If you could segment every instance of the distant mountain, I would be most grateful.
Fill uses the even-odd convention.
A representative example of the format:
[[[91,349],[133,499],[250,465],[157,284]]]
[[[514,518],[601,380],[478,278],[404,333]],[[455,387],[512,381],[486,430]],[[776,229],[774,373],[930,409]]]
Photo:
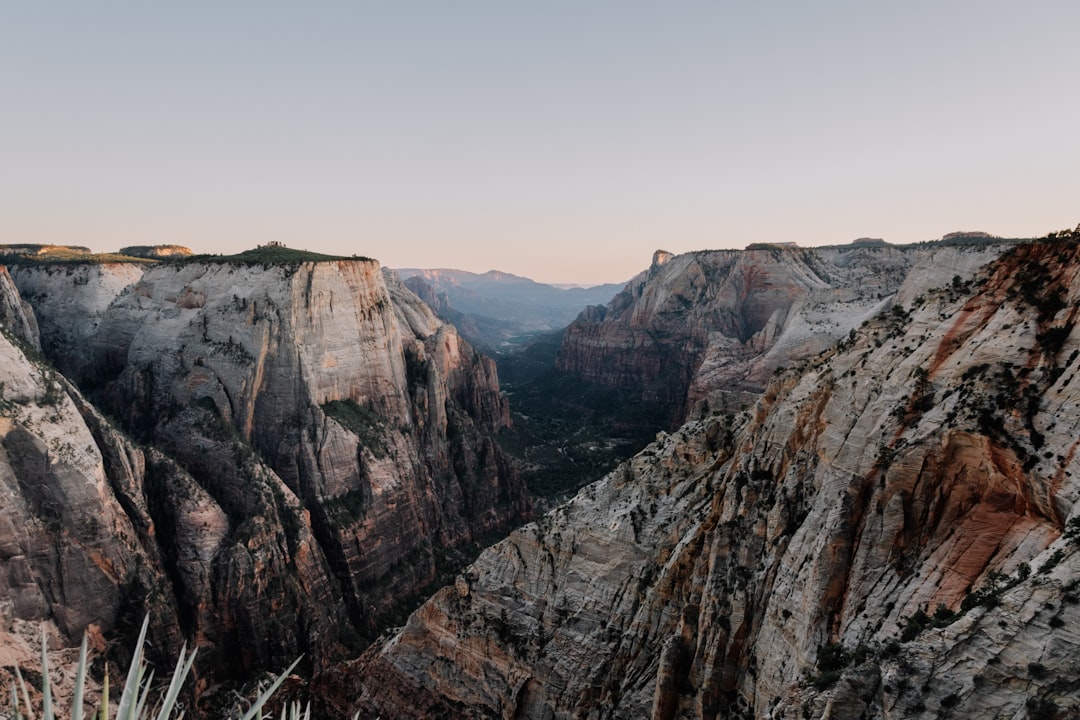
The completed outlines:
[[[492,271],[481,274],[451,269],[423,269],[407,268],[395,270],[409,288],[428,303],[442,319],[455,325],[466,339],[493,352],[503,352],[538,334],[561,328],[569,324],[586,306],[607,303],[623,288],[623,284],[607,284],[584,288],[549,285],[504,272]]]

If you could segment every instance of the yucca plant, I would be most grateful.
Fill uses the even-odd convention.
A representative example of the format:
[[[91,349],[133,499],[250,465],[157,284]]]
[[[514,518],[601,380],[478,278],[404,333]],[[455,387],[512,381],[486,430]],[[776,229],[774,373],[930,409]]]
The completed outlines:
[[[42,677],[42,703],[40,720],[59,720],[68,716],[73,720],[163,720],[183,718],[184,710],[177,711],[177,703],[182,688],[191,669],[196,653],[194,648],[189,656],[183,646],[168,687],[160,699],[151,702],[153,671],[149,671],[143,655],[143,651],[149,620],[148,616],[143,623],[116,713],[111,719],[109,713],[109,678],[106,670],[98,712],[87,718],[84,706],[84,694],[87,664],[87,640],[85,634],[81,645],[70,714],[64,715],[58,714],[54,707],[49,675],[46,639],[43,630],[41,655]],[[10,687],[12,720],[37,720],[33,712],[27,688],[17,665],[15,671],[16,680]],[[263,720],[262,708],[299,662],[299,657],[261,693],[239,720]],[[288,712],[283,707],[281,720],[310,720],[310,706],[302,714],[298,703],[293,703]]]

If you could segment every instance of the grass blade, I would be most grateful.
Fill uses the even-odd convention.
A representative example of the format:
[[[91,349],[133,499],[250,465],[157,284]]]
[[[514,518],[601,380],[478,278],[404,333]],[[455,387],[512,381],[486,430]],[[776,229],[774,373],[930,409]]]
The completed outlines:
[[[41,662],[42,684],[42,708],[43,720],[55,720],[52,704],[52,695],[49,674],[47,650],[47,636],[43,626],[41,638]]]
[[[186,642],[182,648],[168,689],[156,720],[166,720],[172,712],[180,692],[189,673],[196,655],[197,648],[193,649],[185,663]]]
[[[84,713],[83,708],[84,688],[86,676],[87,662],[87,635],[84,633],[81,645],[74,690],[74,695],[72,703],[71,720],[83,720]]]
[[[108,666],[106,665],[105,670],[99,715],[99,720],[108,720],[109,694],[109,683]]]
[[[140,684],[142,690],[137,703],[131,716],[133,720],[141,720],[146,717],[144,713],[147,700],[151,692],[151,688],[155,672],[151,671],[144,682]]]
[[[32,720],[32,709],[26,685],[18,666],[16,664],[15,669],[16,678],[23,696],[23,702],[26,709],[26,713],[25,717]]]
[[[132,659],[118,709],[117,716],[118,720],[132,720],[132,712],[137,701],[144,672],[143,651],[149,620],[148,614],[144,620]]]
[[[268,701],[271,696],[283,682],[301,660],[302,657],[297,659],[290,666],[277,677],[270,687],[265,690],[256,700],[250,709],[242,716],[241,720],[253,720],[257,717],[261,717],[261,707]]]

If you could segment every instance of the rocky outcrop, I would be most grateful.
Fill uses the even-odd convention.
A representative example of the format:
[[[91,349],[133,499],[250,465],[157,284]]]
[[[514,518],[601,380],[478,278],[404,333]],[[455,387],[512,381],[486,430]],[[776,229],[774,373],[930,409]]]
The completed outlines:
[[[52,255],[89,255],[93,253],[89,247],[68,245],[34,244],[5,244],[0,246],[0,255],[5,255],[35,257],[42,257]]]
[[[36,320],[32,308],[21,297],[10,276],[6,267],[0,265],[0,325],[16,338],[35,350],[40,350],[40,339]]]
[[[644,401],[661,403],[671,408],[670,421],[673,426],[702,408],[731,410],[752,403],[776,369],[815,355],[842,338],[890,303],[903,287],[916,294],[959,275],[963,279],[1006,249],[1008,244],[892,246],[876,246],[858,242],[852,246],[808,249],[787,245],[768,245],[740,251],[704,251],[675,256],[658,250],[649,269],[632,280],[606,307],[590,307],[567,328],[556,364],[558,370],[594,383],[635,393]]]
[[[40,318],[43,350],[94,402],[149,448],[143,487],[184,632],[204,645],[204,662],[222,675],[242,676],[305,652],[314,664],[326,666],[375,632],[408,598],[435,579],[438,559],[447,548],[470,544],[525,517],[529,507],[522,484],[492,437],[510,418],[491,361],[480,356],[399,283],[386,281],[374,260],[281,263],[195,262],[168,265],[92,264],[17,267],[13,275]]]
[[[430,307],[432,311],[441,316],[452,309],[449,299],[445,291],[440,291],[422,275],[414,275],[404,280],[404,285],[414,294]]]
[[[61,646],[77,643],[85,629],[98,640],[132,629],[148,611],[160,619],[151,635],[158,659],[179,649],[175,602],[166,591],[165,566],[156,539],[156,529],[142,488],[146,479],[146,456],[86,403],[78,391],[40,359],[27,356],[26,345],[12,341],[7,323],[0,337],[0,629],[2,664],[38,665],[42,623]],[[161,482],[169,486],[180,479],[172,473],[163,473]]]
[[[118,254],[147,259],[165,259],[182,257],[186,257],[192,255],[192,251],[187,247],[176,245],[165,245],[143,246],[128,246],[120,249]]]
[[[1080,426],[1080,332],[1080,248],[1074,240],[1019,246],[970,281],[927,292],[872,318],[839,346],[776,375],[752,410],[736,415],[715,414],[682,426],[558,509],[483,553],[479,560],[413,614],[406,626],[349,667],[324,676],[317,686],[330,709],[360,709],[362,717],[589,718],[900,718],[929,713],[953,717],[1070,717],[1080,713],[1080,633],[1080,461],[1076,456]]]

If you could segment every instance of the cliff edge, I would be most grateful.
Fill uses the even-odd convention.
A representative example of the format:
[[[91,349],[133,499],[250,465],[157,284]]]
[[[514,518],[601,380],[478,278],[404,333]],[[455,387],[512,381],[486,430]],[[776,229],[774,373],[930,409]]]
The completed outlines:
[[[562,506],[498,544],[412,615],[404,629],[321,681],[330,707],[360,709],[361,716],[513,718],[895,718],[934,714],[958,717],[1070,717],[1080,713],[1080,556],[1079,373],[1080,242],[1075,237],[1018,246],[967,281],[923,292],[876,315],[835,347],[775,376],[751,411],[692,420]]]

